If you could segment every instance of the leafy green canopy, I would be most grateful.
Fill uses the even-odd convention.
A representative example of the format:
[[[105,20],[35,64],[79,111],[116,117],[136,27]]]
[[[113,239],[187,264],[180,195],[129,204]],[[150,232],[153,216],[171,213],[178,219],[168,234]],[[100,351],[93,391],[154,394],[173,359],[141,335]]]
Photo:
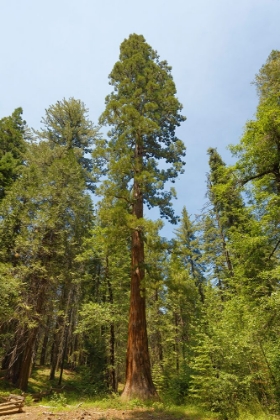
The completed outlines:
[[[97,168],[105,164],[106,171],[99,170],[103,174],[107,174],[108,180],[103,186],[109,194],[118,196],[122,190],[122,196],[128,203],[132,204],[132,195],[131,191],[133,182],[139,186],[145,203],[150,207],[159,206],[161,215],[175,222],[175,217],[171,205],[171,199],[175,194],[174,190],[164,191],[164,185],[167,180],[173,182],[181,171],[184,164],[182,158],[185,154],[185,147],[182,141],[175,136],[175,130],[185,118],[180,113],[182,106],[176,97],[176,88],[171,75],[171,68],[166,61],[160,61],[157,53],[146,42],[142,35],[133,34],[121,44],[119,60],[115,65],[109,77],[114,90],[105,100],[106,108],[100,119],[100,123],[112,126],[111,130],[108,134],[110,141],[98,141],[94,154]]]

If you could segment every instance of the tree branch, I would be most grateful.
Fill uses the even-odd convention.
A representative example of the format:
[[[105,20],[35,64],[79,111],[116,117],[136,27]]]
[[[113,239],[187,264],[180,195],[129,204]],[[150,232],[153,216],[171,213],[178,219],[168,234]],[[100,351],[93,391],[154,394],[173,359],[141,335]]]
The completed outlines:
[[[268,259],[269,261],[277,249],[280,243],[280,239],[279,239],[276,244],[273,250],[269,256]]]
[[[269,174],[273,174],[273,170],[271,169],[268,170],[263,172],[261,172],[261,173],[250,177],[242,181],[241,184],[244,185],[249,182],[255,179],[257,179]]]

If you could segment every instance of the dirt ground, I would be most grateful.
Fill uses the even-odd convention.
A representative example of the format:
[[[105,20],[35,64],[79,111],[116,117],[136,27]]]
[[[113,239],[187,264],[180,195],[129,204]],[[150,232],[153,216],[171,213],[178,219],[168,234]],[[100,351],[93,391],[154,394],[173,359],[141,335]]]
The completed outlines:
[[[175,420],[175,417],[172,415],[145,409],[123,410],[110,409],[106,410],[92,409],[84,409],[80,408],[71,410],[72,411],[57,412],[46,406],[25,406],[22,413],[18,413],[0,416],[0,420]],[[176,417],[176,420],[186,420],[191,418],[184,416],[180,418]]]

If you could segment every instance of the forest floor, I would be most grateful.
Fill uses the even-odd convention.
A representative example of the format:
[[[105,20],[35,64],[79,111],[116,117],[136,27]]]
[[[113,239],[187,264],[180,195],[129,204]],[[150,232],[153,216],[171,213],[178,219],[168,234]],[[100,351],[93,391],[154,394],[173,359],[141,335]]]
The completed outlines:
[[[216,416],[201,411],[194,407],[165,407],[165,404],[159,402],[158,406],[145,406],[136,400],[126,404],[121,402],[117,396],[112,396],[104,395],[99,398],[89,397],[85,392],[91,390],[90,385],[83,375],[69,370],[64,370],[63,383],[63,387],[59,390],[56,386],[56,381],[49,382],[49,369],[39,367],[33,370],[29,383],[25,404],[21,413],[9,414],[0,415],[0,420],[217,420]],[[10,394],[19,394],[19,390],[14,389],[12,385],[4,379],[5,372],[0,370],[0,403],[5,402]],[[51,388],[54,392],[50,395],[43,397],[43,401],[34,402],[34,396],[43,391],[50,391]]]
[[[85,408],[87,409],[79,408],[75,408],[64,411],[57,411],[53,410],[53,407],[43,406],[27,406],[23,408],[24,412],[0,416],[0,420],[207,420],[206,417],[202,417],[195,415],[190,415],[190,416],[183,414],[177,415],[149,409],[138,409],[127,410],[109,409]]]

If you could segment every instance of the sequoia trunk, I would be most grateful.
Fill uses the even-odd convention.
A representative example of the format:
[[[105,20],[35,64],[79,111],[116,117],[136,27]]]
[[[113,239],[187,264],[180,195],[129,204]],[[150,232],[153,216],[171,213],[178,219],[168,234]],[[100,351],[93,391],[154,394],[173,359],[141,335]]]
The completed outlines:
[[[156,390],[152,380],[151,369],[148,347],[148,343],[146,321],[145,298],[145,290],[143,282],[145,273],[144,268],[144,244],[142,228],[140,226],[132,231],[132,256],[131,279],[130,310],[129,315],[128,338],[126,364],[126,382],[122,397],[124,399],[138,398],[143,400],[154,399],[158,398]],[[139,184],[135,183],[134,188],[134,195],[135,199],[133,208],[133,212],[137,219],[143,218],[143,198]]]

